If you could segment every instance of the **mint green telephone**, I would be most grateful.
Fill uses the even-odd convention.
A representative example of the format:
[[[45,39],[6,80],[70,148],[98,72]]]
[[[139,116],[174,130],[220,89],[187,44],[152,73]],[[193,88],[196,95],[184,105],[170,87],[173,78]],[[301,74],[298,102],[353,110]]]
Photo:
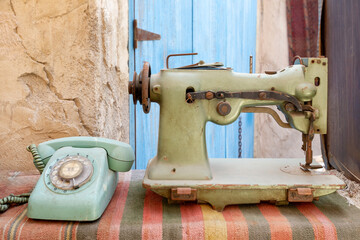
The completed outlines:
[[[98,219],[103,213],[114,193],[118,180],[118,176],[117,172],[124,172],[130,170],[135,159],[133,150],[128,144],[109,139],[93,137],[69,137],[49,141],[42,143],[37,147],[33,144],[27,148],[33,155],[35,165],[42,174],[30,196],[28,203],[28,208],[27,217],[35,219],[60,220],[83,221],[92,221]]]

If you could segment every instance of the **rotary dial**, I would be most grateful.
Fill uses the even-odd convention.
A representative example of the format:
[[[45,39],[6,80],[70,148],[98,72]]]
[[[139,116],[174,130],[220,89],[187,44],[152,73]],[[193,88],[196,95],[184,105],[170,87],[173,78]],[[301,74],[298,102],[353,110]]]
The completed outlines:
[[[52,184],[59,189],[68,190],[76,189],[88,182],[90,180],[93,173],[93,166],[91,162],[88,158],[78,155],[68,156],[58,161],[53,167],[50,173],[50,179]]]
[[[59,176],[63,179],[69,180],[77,177],[82,173],[83,169],[83,165],[80,161],[76,160],[70,160],[68,161],[63,163],[60,168],[59,172]]]

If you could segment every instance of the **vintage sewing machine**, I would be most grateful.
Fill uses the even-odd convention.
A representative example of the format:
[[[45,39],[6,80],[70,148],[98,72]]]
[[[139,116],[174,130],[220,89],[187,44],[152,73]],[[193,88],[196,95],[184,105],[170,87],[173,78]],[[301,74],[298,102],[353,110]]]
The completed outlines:
[[[189,201],[208,202],[217,210],[222,210],[226,205],[235,204],[257,203],[267,201],[279,204],[286,204],[290,202],[310,202],[344,187],[344,182],[332,175],[325,174],[321,166],[313,165],[312,142],[314,134],[327,134],[327,58],[298,58],[299,64],[293,65],[281,70],[259,74],[236,73],[229,68],[224,68],[220,63],[210,64],[200,63],[174,69],[165,69],[156,74],[151,74],[150,65],[146,61],[139,77],[135,72],[133,81],[129,83],[129,93],[133,95],[134,104],[138,100],[142,105],[145,113],[149,113],[151,101],[160,104],[160,115],[158,147],[157,155],[149,161],[143,182],[143,186],[169,199],[170,202]],[[281,126],[293,128],[303,133],[303,149],[305,153],[305,164],[303,159],[208,159],[205,136],[205,125],[209,121],[222,125],[229,124],[235,121],[241,112],[269,112]],[[276,105],[286,118],[287,123],[281,121],[276,112],[269,108],[259,106]]]

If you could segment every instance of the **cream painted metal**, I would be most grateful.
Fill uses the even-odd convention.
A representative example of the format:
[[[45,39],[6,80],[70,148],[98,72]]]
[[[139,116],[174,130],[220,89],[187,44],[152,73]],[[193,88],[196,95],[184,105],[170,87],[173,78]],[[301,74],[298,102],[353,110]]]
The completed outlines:
[[[281,109],[291,127],[305,134],[312,135],[311,131],[320,134],[327,134],[327,58],[310,58],[302,60],[304,64],[290,66],[277,72],[272,72],[264,74],[255,74],[237,73],[229,69],[173,69],[161,70],[160,73],[151,75],[150,82],[150,102],[157,102],[160,106],[159,142],[157,155],[149,162],[144,180],[144,186],[171,200],[196,200],[200,202],[209,202],[216,210],[222,210],[226,205],[233,204],[256,203],[263,201],[271,201],[279,203],[284,203],[296,201],[311,201],[315,198],[331,193],[346,186],[343,182],[335,176],[314,174],[314,172],[302,173],[299,164],[305,162],[305,158],[301,159],[212,159],[208,158],[205,136],[205,126],[208,121],[221,125],[229,124],[236,120],[244,107],[275,105]],[[204,93],[209,91],[214,92],[250,92],[260,97],[250,98],[222,98],[196,99],[192,101],[186,101],[189,92]],[[262,91],[271,91],[292,96],[302,109],[284,107],[289,103],[276,97],[268,99],[261,96]],[[217,109],[218,104],[226,102],[231,107],[231,111],[225,116],[219,113]],[[141,82],[146,83],[145,77],[141,77]],[[312,154],[305,163],[311,162]],[[313,120],[313,128],[309,124]],[[144,76],[148,75],[143,71]]]
[[[262,201],[268,201],[280,204],[288,204],[288,190],[294,188],[309,188],[314,189],[313,194],[314,199],[334,192],[345,187],[345,183],[334,175],[330,175],[322,170],[310,172],[303,172],[299,167],[299,163],[303,162],[303,159],[299,158],[288,159],[284,158],[276,159],[226,159],[220,158],[218,159],[210,159],[210,167],[213,179],[207,180],[154,180],[149,178],[149,167],[145,174],[143,185],[160,195],[170,199],[170,189],[177,188],[191,188],[197,190],[196,196],[197,202],[206,202],[212,205],[214,209],[221,211],[226,205],[237,204],[241,204],[258,203]],[[154,160],[153,158],[149,164]]]

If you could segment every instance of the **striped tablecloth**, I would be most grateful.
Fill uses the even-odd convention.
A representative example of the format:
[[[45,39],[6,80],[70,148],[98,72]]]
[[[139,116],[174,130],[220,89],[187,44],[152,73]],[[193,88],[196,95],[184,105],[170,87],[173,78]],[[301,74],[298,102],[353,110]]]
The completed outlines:
[[[341,196],[334,194],[320,198],[319,202],[293,204],[286,206],[276,206],[264,203],[256,205],[227,206],[223,212],[213,211],[210,206],[205,204],[197,204],[169,205],[166,200],[142,187],[142,179],[145,171],[136,170],[126,173],[120,173],[120,180],[115,193],[109,205],[103,215],[99,220],[92,222],[43,221],[26,218],[27,205],[15,207],[0,215],[0,238],[7,239],[133,239],[268,239],[360,239],[360,210],[353,206],[349,206]],[[0,182],[0,198],[12,193],[17,194],[30,191],[38,179],[39,175],[18,175],[20,176],[6,178]]]

